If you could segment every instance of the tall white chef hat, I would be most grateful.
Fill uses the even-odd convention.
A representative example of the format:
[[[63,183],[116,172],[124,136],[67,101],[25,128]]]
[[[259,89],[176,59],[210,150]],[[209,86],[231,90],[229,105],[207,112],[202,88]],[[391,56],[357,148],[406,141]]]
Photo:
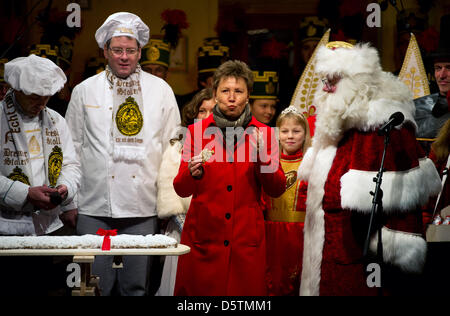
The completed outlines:
[[[62,89],[67,80],[67,79],[63,71],[55,63],[48,59],[37,56],[32,54],[27,57],[22,57],[16,58],[5,64],[4,79],[14,89],[22,92],[27,95],[35,94],[41,96],[51,96],[53,95]]]
[[[125,12],[119,12],[113,14],[109,16],[103,24],[96,32],[95,37],[98,44],[100,48],[103,48],[107,41],[113,37],[122,36],[129,36],[135,38],[139,43],[141,47],[145,46],[149,40],[150,34],[150,30],[148,26],[136,15],[131,13]]]

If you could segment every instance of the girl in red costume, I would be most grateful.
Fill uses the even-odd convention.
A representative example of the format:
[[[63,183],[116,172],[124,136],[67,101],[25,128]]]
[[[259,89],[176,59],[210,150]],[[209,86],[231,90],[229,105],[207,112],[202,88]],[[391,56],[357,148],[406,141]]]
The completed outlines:
[[[266,197],[267,210],[265,226],[266,230],[267,252],[267,278],[268,294],[277,296],[286,295],[298,295],[299,292],[303,250],[303,231],[306,207],[305,203],[306,199],[305,190],[300,191],[300,187],[306,184],[297,179],[297,171],[304,153],[311,143],[309,128],[306,118],[295,108],[291,106],[281,113],[277,120],[276,125],[279,130],[279,134],[281,157],[280,162],[286,176],[286,191],[281,197],[275,198]]]

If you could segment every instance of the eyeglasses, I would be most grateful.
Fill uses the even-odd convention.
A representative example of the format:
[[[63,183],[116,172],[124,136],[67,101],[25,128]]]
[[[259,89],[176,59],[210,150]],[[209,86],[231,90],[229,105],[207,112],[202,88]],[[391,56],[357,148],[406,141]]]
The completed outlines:
[[[131,56],[136,54],[138,51],[138,49],[136,48],[128,48],[124,50],[123,48],[117,47],[112,47],[114,48],[109,48],[115,56],[119,57],[123,55],[124,51],[125,51],[127,55]]]

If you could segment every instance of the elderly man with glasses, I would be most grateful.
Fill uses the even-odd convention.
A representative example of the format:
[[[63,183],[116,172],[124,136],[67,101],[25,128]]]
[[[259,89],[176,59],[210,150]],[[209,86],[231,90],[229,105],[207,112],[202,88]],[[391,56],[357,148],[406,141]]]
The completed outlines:
[[[81,188],[78,194],[78,213],[77,234],[95,234],[100,227],[106,230],[117,229],[117,234],[147,235],[157,233],[156,198],[156,180],[163,153],[180,123],[179,112],[173,91],[165,81],[143,71],[138,63],[141,56],[141,48],[148,42],[150,34],[149,29],[138,16],[124,11],[111,15],[97,31],[95,37],[108,62],[105,71],[87,79],[74,88],[66,116],[81,165],[82,175]],[[123,257],[123,269],[112,269],[113,258],[109,256],[98,256],[93,266],[93,273],[100,276],[100,288],[103,295],[112,295],[115,287],[121,295],[147,295],[147,284],[151,263],[151,257],[138,256]]]

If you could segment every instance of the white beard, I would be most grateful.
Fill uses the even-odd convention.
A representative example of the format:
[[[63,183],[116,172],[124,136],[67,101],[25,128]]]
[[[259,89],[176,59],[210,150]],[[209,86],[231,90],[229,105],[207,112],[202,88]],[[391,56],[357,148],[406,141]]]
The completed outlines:
[[[373,96],[374,87],[364,83],[368,79],[361,76],[355,76],[354,78],[344,77],[337,84],[335,93],[330,93],[320,90],[317,94],[314,102],[317,106],[317,118],[315,135],[313,141],[324,147],[331,144],[336,145],[342,137],[343,133],[350,128],[355,127],[359,121],[367,119],[368,105],[369,99]]]

